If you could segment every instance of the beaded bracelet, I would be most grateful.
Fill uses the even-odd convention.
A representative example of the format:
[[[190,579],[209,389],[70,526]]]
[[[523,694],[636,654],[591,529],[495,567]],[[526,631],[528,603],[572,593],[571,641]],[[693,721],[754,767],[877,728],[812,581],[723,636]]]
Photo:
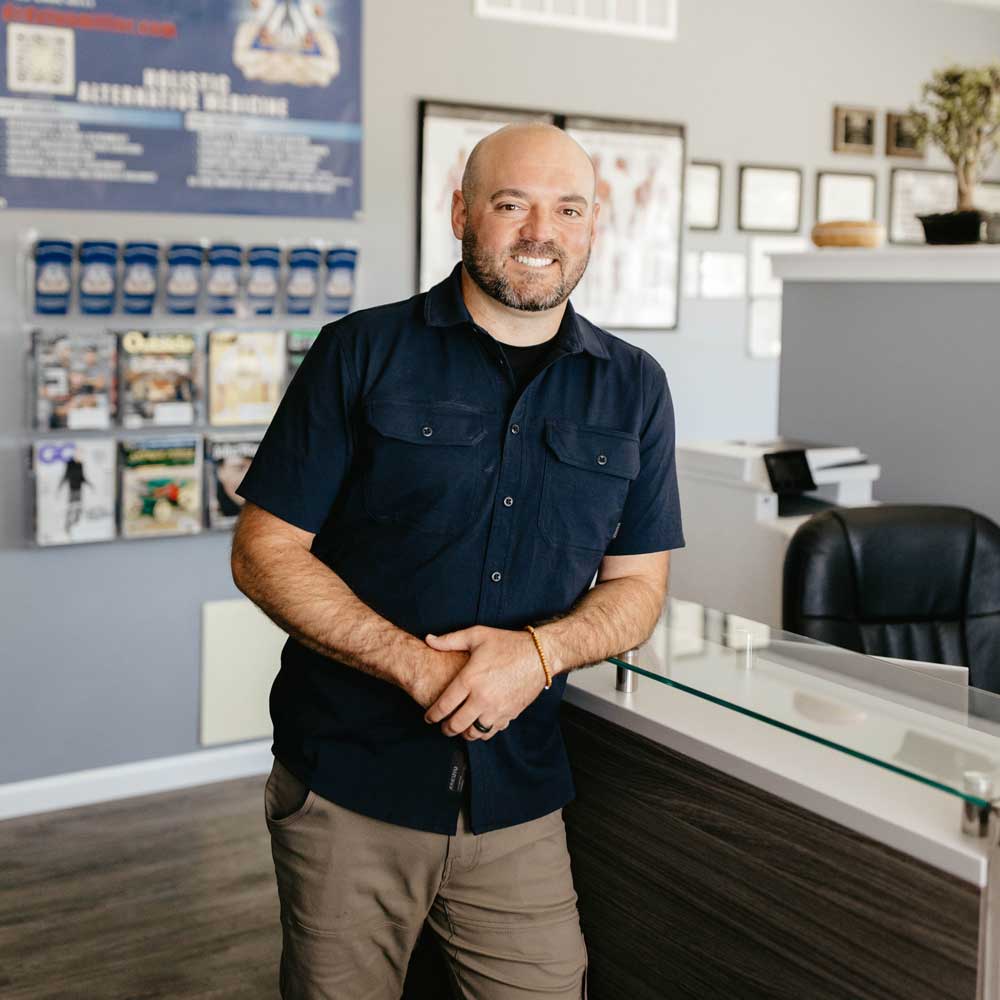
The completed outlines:
[[[551,689],[552,678],[545,654],[534,628],[530,625],[526,625],[525,628],[530,634],[540,658],[541,662],[546,678],[544,689]]]

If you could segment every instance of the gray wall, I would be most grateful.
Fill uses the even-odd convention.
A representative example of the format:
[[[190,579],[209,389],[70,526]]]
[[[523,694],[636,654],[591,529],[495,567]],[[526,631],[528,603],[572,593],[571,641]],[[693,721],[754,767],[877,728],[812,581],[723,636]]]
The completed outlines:
[[[997,374],[1000,370],[1000,339],[997,335],[997,317],[1000,313],[1000,288],[995,284],[951,283],[843,283],[787,282],[784,289],[783,354],[781,362],[780,429],[785,436],[855,443],[883,468],[873,494],[881,501],[952,504],[969,507],[1000,523],[1000,477],[996,441],[1000,418]],[[844,405],[847,386],[851,405]]]
[[[218,536],[108,544],[47,551],[27,550],[24,449],[28,439],[22,381],[25,334],[16,308],[16,243],[29,226],[46,235],[179,237],[193,232],[250,241],[303,236],[357,237],[362,249],[361,306],[412,294],[417,98],[428,97],[687,123],[690,155],[726,163],[723,232],[690,238],[688,248],[746,249],[746,238],[735,234],[733,191],[738,161],[805,166],[806,229],[811,222],[815,168],[875,168],[880,176],[880,212],[884,218],[888,167],[884,159],[834,157],[830,150],[830,113],[835,102],[904,109],[932,69],[950,60],[988,61],[1000,43],[1000,14],[923,0],[681,0],[680,41],[670,44],[476,20],[472,0],[366,0],[364,33],[365,220],[346,222],[10,212],[0,216],[0,296],[7,305],[0,326],[0,653],[4,681],[0,707],[0,782],[197,750],[199,604],[235,594],[226,567],[228,539]],[[734,303],[684,302],[677,333],[628,335],[659,358],[671,379],[681,440],[773,434],[777,428],[777,362],[749,361],[744,353],[745,307]]]

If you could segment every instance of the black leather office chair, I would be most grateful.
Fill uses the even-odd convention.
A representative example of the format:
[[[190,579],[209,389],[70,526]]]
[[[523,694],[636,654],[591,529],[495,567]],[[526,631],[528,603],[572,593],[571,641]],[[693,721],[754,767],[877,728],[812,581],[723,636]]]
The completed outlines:
[[[784,563],[783,629],[863,653],[968,666],[970,685],[1000,693],[1000,528],[989,519],[960,507],[919,505],[885,505],[873,507],[839,508],[819,513],[800,526],[789,543]]]

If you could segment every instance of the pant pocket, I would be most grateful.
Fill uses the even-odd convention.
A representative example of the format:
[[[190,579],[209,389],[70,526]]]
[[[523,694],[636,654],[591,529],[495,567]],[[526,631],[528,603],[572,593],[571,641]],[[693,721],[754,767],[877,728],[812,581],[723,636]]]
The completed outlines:
[[[271,845],[283,922],[314,935],[357,934],[364,929],[389,924],[418,928],[428,905],[433,872],[425,872],[426,860],[412,847],[420,832],[396,828],[351,811],[311,792],[312,798],[287,822],[270,822]],[[429,833],[428,838],[446,839]]]
[[[265,786],[265,817],[268,827],[288,827],[308,814],[315,802],[316,794],[309,787],[275,759],[268,779]]]

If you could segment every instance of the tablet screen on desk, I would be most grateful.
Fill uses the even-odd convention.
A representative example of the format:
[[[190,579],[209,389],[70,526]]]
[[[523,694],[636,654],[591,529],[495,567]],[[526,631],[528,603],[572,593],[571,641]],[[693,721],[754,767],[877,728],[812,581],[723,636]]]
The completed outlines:
[[[763,454],[763,457],[773,491],[778,494],[795,494],[817,489],[804,450],[791,450]]]

